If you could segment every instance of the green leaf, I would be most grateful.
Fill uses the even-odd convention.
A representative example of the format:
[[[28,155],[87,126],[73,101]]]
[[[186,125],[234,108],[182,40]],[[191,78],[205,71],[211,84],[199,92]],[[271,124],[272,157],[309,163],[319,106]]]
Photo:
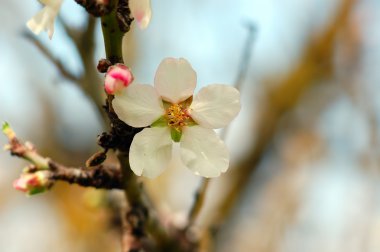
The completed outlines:
[[[9,123],[7,122],[3,122],[2,126],[2,130],[5,134],[5,130],[6,132],[10,127]]]
[[[180,130],[174,129],[176,128],[171,128],[171,137],[174,142],[179,142],[181,138],[182,134],[182,131]]]
[[[45,187],[35,187],[33,188],[28,191],[28,195],[32,196],[33,195],[42,193],[46,191],[48,189]]]
[[[2,126],[2,130],[3,134],[5,134],[8,139],[10,140],[16,137],[14,132],[10,126],[9,124],[10,123],[4,122]]]
[[[159,119],[152,123],[151,127],[164,127],[168,125],[168,123],[165,117],[163,116],[162,115]]]

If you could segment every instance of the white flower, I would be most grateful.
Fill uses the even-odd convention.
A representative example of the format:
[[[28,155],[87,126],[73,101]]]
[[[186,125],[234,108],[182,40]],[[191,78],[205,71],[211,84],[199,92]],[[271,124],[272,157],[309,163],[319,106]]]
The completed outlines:
[[[45,7],[29,20],[26,25],[31,31],[37,35],[43,30],[48,32],[48,35],[51,40],[54,32],[54,27],[55,17],[57,16],[61,6],[63,0],[40,0],[41,3],[45,5]]]
[[[151,9],[150,0],[129,0],[129,7],[131,11],[132,16],[134,17],[138,24],[141,29],[146,29],[151,19],[152,14]]]
[[[121,120],[134,127],[141,127],[152,126],[143,130],[134,137],[130,150],[130,162],[131,168],[135,174],[151,178],[158,176],[167,166],[171,159],[173,141],[180,142],[180,154],[182,162],[197,175],[205,177],[216,177],[227,170],[229,165],[229,154],[225,145],[218,137],[213,129],[225,127],[233,120],[240,110],[240,96],[239,91],[230,86],[219,84],[213,84],[203,88],[196,96],[192,97],[196,84],[196,73],[185,59],[166,58],[159,64],[154,81],[154,86],[138,84],[133,83],[115,95],[113,102],[113,108]]]

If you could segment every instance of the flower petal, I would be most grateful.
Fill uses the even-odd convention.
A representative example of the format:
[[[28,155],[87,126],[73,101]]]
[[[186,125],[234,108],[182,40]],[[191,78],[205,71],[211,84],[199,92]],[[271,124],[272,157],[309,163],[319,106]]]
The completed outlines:
[[[52,38],[54,31],[54,26],[55,18],[57,15],[61,6],[63,0],[59,0],[51,1],[53,0],[48,1],[46,0],[41,2],[46,6],[27,22],[27,26],[31,31],[37,35],[42,31],[47,31],[50,39]]]
[[[203,128],[199,126],[184,127],[182,138],[180,144],[181,159],[187,167],[197,175],[205,177],[216,177],[227,170],[229,165],[229,154],[227,149],[222,140],[221,141],[214,131],[215,130]]]
[[[157,91],[159,95],[161,95],[163,99],[172,103],[177,103],[185,100],[190,97],[193,93],[196,85],[197,77],[195,72],[192,68],[188,61],[182,58],[178,59],[172,58],[167,58],[162,61],[158,67],[155,77],[154,84]]]
[[[120,92],[115,94],[115,97],[112,103],[115,111],[119,118],[126,123],[131,126],[136,127],[143,127],[151,125],[152,123],[165,113],[161,99],[158,96],[155,90],[152,86],[148,85],[136,84],[132,84]]]
[[[154,178],[161,174],[168,165],[171,159],[172,155],[172,141],[171,141],[169,128],[166,127],[162,128],[146,128],[141,132],[135,135],[131,145],[130,152],[130,165],[132,170],[136,175],[141,176],[141,175],[150,178]]]
[[[129,7],[131,11],[132,16],[135,18],[140,28],[143,29],[147,28],[148,25],[151,19],[152,13],[151,11],[150,0],[129,0]]]
[[[193,120],[203,127],[215,129],[224,127],[227,125],[236,117],[240,110],[240,95],[239,91],[235,88],[227,85],[218,84],[214,84],[203,88],[200,91],[194,98],[189,111]]]

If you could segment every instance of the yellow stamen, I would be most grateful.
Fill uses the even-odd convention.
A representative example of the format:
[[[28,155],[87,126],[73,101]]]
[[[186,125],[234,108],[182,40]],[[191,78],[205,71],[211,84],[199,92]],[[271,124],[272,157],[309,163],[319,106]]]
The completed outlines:
[[[180,104],[172,104],[166,111],[166,112],[165,116],[168,122],[168,126],[178,129],[180,129],[184,126],[186,125],[186,120],[190,118],[190,117],[187,112],[186,108],[185,108]]]

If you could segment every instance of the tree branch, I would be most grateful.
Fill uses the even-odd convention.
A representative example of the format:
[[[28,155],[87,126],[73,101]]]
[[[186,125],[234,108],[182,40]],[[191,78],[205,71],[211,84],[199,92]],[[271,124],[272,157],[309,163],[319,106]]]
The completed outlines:
[[[248,36],[244,45],[241,57],[238,74],[234,83],[234,87],[240,90],[248,70],[249,60],[250,62],[252,49],[252,45],[255,39],[256,31],[256,26],[252,23],[247,23]],[[185,229],[188,230],[195,222],[200,212],[202,207],[210,180],[210,179],[206,178],[202,178],[200,186],[195,194],[194,202],[189,213],[188,219],[188,223]],[[220,137],[223,141],[227,137],[229,127],[228,127],[223,128],[220,134]]]
[[[7,137],[9,142],[5,149],[9,150],[11,154],[24,159],[33,164],[32,169],[27,170],[30,174],[37,171],[46,170],[48,173],[48,178],[53,182],[58,181],[58,180],[67,182],[71,184],[76,184],[87,187],[92,187],[104,189],[123,189],[122,175],[120,170],[115,167],[102,165],[94,168],[81,168],[67,167],[61,164],[39,154],[34,146],[29,142],[23,143],[17,138],[15,133],[7,123],[4,123],[2,130]]]
[[[78,168],[66,167],[56,162],[50,161],[49,166],[51,170],[50,178],[54,180],[59,180],[67,182],[71,184],[75,184],[86,187],[94,187],[100,189],[122,189],[122,175],[120,170],[115,167],[102,165],[92,168]]]
[[[185,229],[186,230],[188,230],[195,222],[203,206],[210,180],[209,178],[204,178],[201,180],[201,184],[196,193],[195,192],[194,202],[190,210],[188,218],[188,223]]]
[[[248,35],[244,45],[241,57],[237,75],[234,83],[233,86],[240,91],[243,83],[247,74],[248,70],[249,63],[252,55],[252,44],[254,43],[256,36],[256,27],[254,23],[250,22],[246,24],[246,27],[248,31]],[[228,125],[220,131],[220,139],[225,140],[229,130],[229,125]]]
[[[138,131],[121,121],[114,112],[112,106],[112,102],[113,96],[109,95],[107,99],[105,107],[109,118],[111,122],[111,133],[104,133],[99,139],[99,145],[108,148],[103,144],[111,144],[110,148],[116,148],[118,151],[118,157],[121,168],[124,183],[123,186],[127,202],[127,208],[122,215],[122,252],[140,251],[143,247],[143,241],[146,236],[146,225],[149,219],[149,215],[148,208],[143,199],[143,192],[141,186],[136,177],[132,172],[129,163],[129,147],[134,135]],[[120,28],[118,21],[119,16],[121,15],[120,11],[126,11],[126,15],[129,15],[128,4],[125,9],[119,9],[118,5],[109,15],[101,17],[103,35],[107,59],[113,64],[119,63],[123,63],[122,52],[122,39],[124,35],[129,29],[128,26],[126,30]],[[124,1],[119,1],[117,5],[125,4]]]
[[[332,71],[332,63],[331,63],[333,48],[335,44],[335,39],[342,27],[346,24],[356,0],[343,0],[340,8],[336,17],[332,22],[306,49],[299,63],[296,67],[286,78],[275,85],[271,85],[273,89],[269,91],[267,104],[264,105],[265,111],[262,111],[262,117],[256,135],[258,138],[254,146],[244,159],[239,162],[231,175],[231,189],[227,193],[218,208],[217,214],[213,216],[212,224],[216,232],[228,216],[243,191],[250,180],[251,176],[256,170],[261,160],[276,134],[277,130],[277,126],[282,116],[291,111],[295,108],[300,97],[318,80],[329,77]]]

